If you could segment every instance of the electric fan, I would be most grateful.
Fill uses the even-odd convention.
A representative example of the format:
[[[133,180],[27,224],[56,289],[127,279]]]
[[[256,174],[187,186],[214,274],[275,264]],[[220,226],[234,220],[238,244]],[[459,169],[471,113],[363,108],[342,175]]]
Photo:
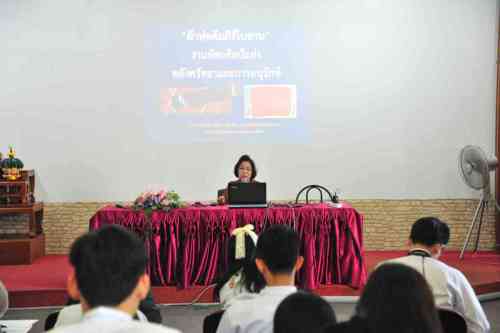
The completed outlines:
[[[498,161],[496,157],[489,159],[481,148],[476,146],[468,145],[463,148],[460,152],[459,159],[459,165],[462,177],[465,183],[470,187],[476,190],[482,190],[480,201],[476,209],[463,246],[460,255],[460,259],[462,259],[469,242],[473,230],[477,222],[478,225],[475,245],[474,248],[474,253],[478,249],[480,233],[484,215],[486,210],[486,220],[487,218],[487,208],[491,196],[490,181],[490,172],[494,170],[498,165]]]

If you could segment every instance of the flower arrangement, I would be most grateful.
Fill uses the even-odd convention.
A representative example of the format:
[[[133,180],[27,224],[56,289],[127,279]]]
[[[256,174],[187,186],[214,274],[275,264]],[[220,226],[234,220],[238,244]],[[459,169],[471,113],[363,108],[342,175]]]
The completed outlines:
[[[149,213],[155,210],[162,210],[167,211],[173,208],[181,207],[182,204],[180,200],[180,196],[174,191],[169,191],[161,190],[159,191],[147,191],[142,193],[135,200],[133,204],[133,208],[137,210],[142,209]]]

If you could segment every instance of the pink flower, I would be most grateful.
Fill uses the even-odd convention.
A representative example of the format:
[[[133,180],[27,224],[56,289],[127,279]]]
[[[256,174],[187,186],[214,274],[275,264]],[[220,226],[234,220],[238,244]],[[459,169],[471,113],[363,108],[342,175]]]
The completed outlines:
[[[158,196],[160,202],[161,201],[166,197],[166,192],[162,190],[163,191],[158,192]]]
[[[135,200],[136,204],[140,204],[144,203],[144,198],[142,195],[140,196]]]

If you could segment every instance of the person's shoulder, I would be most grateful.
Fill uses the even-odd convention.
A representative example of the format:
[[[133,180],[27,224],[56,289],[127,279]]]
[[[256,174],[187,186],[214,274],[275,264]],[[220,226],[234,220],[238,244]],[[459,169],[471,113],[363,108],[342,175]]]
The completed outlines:
[[[69,324],[68,325],[56,326],[52,329],[47,332],[56,333],[77,332],[85,332],[87,327],[86,326],[86,325],[81,322],[77,323]]]
[[[177,330],[177,329],[162,325],[154,323],[149,322],[131,321],[132,325],[135,332],[135,329],[147,332],[158,333],[179,333],[182,331]]]
[[[96,322],[86,321],[82,321],[78,323],[58,327],[48,332],[57,333],[72,333],[96,331],[125,333],[130,332],[140,332],[140,331],[156,333],[180,333],[180,331],[176,329],[154,323],[137,321],[136,320],[124,321],[115,321],[112,320],[108,321],[100,321]]]
[[[411,256],[405,255],[407,256],[403,256],[395,258],[385,260],[377,264],[376,267],[377,268],[385,264],[390,264],[399,263],[404,264],[410,261],[411,261]]]
[[[243,292],[233,297],[233,306],[230,307],[231,310],[234,311],[244,310],[246,306],[247,307],[259,301],[259,294],[255,293]]]
[[[458,269],[438,260],[435,260],[440,263],[439,264],[442,270],[444,271],[448,278],[448,280],[451,280],[461,285],[466,284],[470,284],[465,275],[459,270]]]
[[[462,273],[457,269],[453,267],[438,259],[432,258],[429,261],[437,268],[447,273],[448,274],[453,274],[451,275],[457,276],[464,277]]]
[[[225,311],[225,316],[231,318],[246,318],[254,312],[259,309],[259,294],[251,293],[244,292],[235,296],[231,300],[230,304]]]
[[[83,314],[82,315],[81,303],[76,303],[78,304],[74,304],[63,307],[60,311],[56,321],[55,326],[56,327],[74,324],[80,322],[82,318]]]

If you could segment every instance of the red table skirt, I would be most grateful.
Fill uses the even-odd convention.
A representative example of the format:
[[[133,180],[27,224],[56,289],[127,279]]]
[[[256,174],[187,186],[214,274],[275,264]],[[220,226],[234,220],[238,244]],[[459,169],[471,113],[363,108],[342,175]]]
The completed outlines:
[[[354,209],[344,204],[342,208],[335,208],[325,204],[296,206],[275,205],[268,208],[242,209],[230,209],[225,206],[192,207],[175,209],[168,212],[154,211],[151,217],[152,235],[147,246],[150,261],[148,269],[153,285],[176,285],[181,288],[187,288],[194,285],[208,285],[214,283],[217,277],[226,269],[228,261],[228,240],[233,229],[250,223],[255,226],[255,231],[258,235],[270,224],[287,224],[298,232],[301,242],[301,253],[305,259],[303,268],[297,273],[297,281],[300,287],[313,290],[322,284],[345,284],[358,288],[364,285],[367,277],[362,236],[363,216]],[[106,224],[119,224],[143,237],[147,228],[146,218],[143,212],[109,206],[98,211],[90,220],[90,230],[94,230]]]

